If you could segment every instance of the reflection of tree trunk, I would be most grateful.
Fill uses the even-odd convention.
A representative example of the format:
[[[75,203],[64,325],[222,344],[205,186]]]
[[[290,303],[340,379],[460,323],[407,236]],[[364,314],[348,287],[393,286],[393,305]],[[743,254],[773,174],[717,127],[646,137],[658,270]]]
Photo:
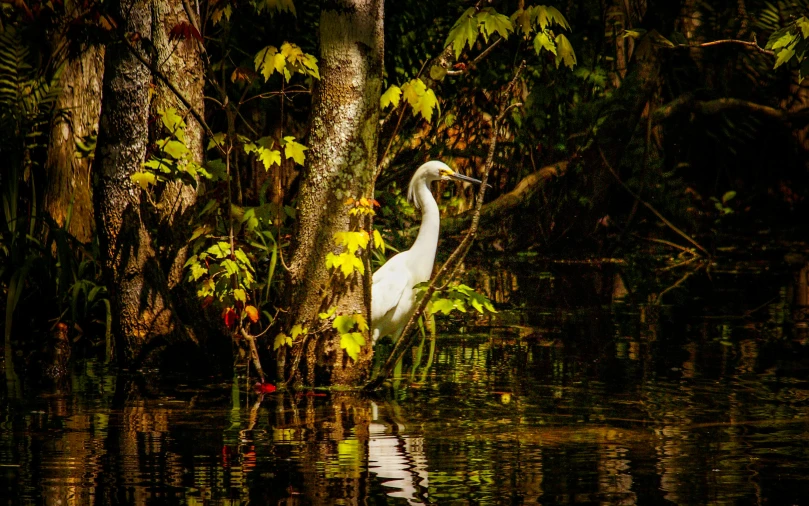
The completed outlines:
[[[76,58],[66,62],[60,81],[62,91],[55,104],[57,115],[52,126],[46,164],[48,175],[44,192],[44,207],[58,225],[65,225],[68,213],[73,212],[68,231],[82,242],[87,243],[93,238],[93,216],[91,159],[87,157],[77,158],[76,140],[85,143],[97,134],[100,111],[104,53],[103,47],[90,46]]]
[[[146,157],[149,140],[149,123],[151,76],[149,70],[137,60],[124,43],[110,45],[106,53],[104,88],[97,153],[98,185],[95,192],[98,228],[102,259],[113,305],[115,335],[122,339],[117,354],[128,366],[140,360],[144,345],[156,337],[167,338],[170,343],[189,336],[184,327],[179,325],[168,297],[168,280],[159,262],[146,221],[149,206],[142,204],[142,191],[130,179],[130,175],[139,169]],[[115,8],[126,24],[124,28],[128,34],[137,33],[145,40],[152,38],[153,14],[152,3],[139,0],[121,0]],[[191,138],[199,142],[198,129],[190,129]]]
[[[344,283],[340,274],[333,276],[325,266],[326,254],[336,250],[333,233],[355,229],[357,219],[350,216],[344,203],[347,198],[372,197],[377,154],[377,142],[383,43],[381,0],[343,0],[329,3],[321,15],[320,26],[321,53],[320,70],[322,78],[315,93],[311,124],[310,143],[298,201],[298,212],[288,279],[290,314],[299,322],[314,332],[318,313],[335,305],[338,314],[368,314],[370,295],[370,272],[361,277],[356,271]],[[372,352],[369,339],[355,364],[340,347],[339,336],[319,336],[323,343],[321,357],[326,354],[325,381],[332,384],[358,384],[368,374]],[[303,342],[298,342],[290,354],[296,356],[300,353]],[[364,262],[368,270],[367,251],[363,251]],[[368,228],[367,220],[361,219],[359,225]],[[286,359],[286,365],[293,364],[293,359]]]
[[[332,396],[330,404],[334,416],[315,424],[313,420],[306,420],[316,429],[307,431],[307,441],[303,450],[302,461],[305,467],[304,478],[304,491],[310,505],[331,505],[336,497],[342,498],[345,504],[363,504],[367,497],[367,465],[369,430],[371,415],[370,401],[351,394],[338,394]]]

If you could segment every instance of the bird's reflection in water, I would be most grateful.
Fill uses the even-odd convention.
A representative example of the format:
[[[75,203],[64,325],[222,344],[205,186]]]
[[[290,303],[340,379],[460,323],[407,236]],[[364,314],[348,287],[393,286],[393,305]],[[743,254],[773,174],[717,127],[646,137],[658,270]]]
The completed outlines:
[[[387,405],[379,406],[372,402],[372,419],[369,429],[369,452],[368,463],[369,471],[378,477],[386,489],[386,495],[395,498],[403,498],[410,504],[428,504],[428,479],[427,462],[423,449],[423,438],[408,435],[404,424],[400,422],[390,413]]]

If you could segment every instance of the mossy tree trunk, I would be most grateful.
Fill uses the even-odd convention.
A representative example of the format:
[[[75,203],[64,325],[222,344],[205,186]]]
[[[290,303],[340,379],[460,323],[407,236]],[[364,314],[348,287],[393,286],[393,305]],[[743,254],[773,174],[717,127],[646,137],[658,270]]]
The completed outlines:
[[[336,308],[335,315],[361,314],[369,321],[370,289],[370,268],[367,248],[357,251],[365,267],[365,275],[355,272],[347,277],[326,267],[326,254],[342,252],[334,237],[335,232],[363,229],[370,231],[370,218],[350,216],[346,199],[373,198],[383,61],[383,0],[340,0],[327,3],[320,17],[320,81],[315,92],[307,156],[298,202],[297,217],[287,281],[289,308],[287,330],[296,323],[308,329],[307,337],[298,337],[292,347],[281,347],[279,353],[279,376],[285,379],[293,377],[303,381],[337,385],[358,385],[369,373],[372,354],[369,338],[354,362],[340,346],[340,335],[331,329],[330,320],[319,320],[318,313]]]
[[[155,197],[156,210],[147,200],[141,189],[129,179],[147,158],[150,141],[158,134],[149,130],[160,126],[160,121],[154,121],[156,107],[177,106],[149,69],[132,52],[139,51],[142,58],[159,65],[158,71],[169,78],[193,106],[202,108],[202,66],[194,40],[169,41],[166,35],[178,21],[187,21],[179,1],[120,0],[109,7],[125,22],[122,30],[129,43],[115,42],[107,48],[99,135],[96,156],[97,184],[95,188],[96,216],[103,266],[111,299],[118,360],[124,365],[134,366],[158,356],[155,352],[171,345],[196,344],[196,339],[192,331],[181,322],[169,291],[178,283],[185,253],[182,225],[195,200],[195,192],[171,184]],[[189,117],[186,131],[192,151],[201,159],[201,127]]]
[[[88,46],[79,56],[67,60],[60,80],[62,92],[57,100],[55,108],[58,113],[52,125],[46,164],[48,176],[45,183],[44,198],[45,208],[57,224],[64,226],[71,215],[68,231],[81,242],[89,243],[93,237],[94,221],[91,169],[92,159],[88,156],[77,157],[77,141],[83,144],[92,144],[92,137],[97,134],[101,100],[104,54],[103,46]]]

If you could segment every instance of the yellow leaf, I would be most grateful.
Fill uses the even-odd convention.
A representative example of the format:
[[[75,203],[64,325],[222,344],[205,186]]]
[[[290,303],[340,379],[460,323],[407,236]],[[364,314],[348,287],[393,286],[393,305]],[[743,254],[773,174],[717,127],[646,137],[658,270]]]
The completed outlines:
[[[255,70],[263,75],[266,82],[271,76],[276,71],[280,73],[284,72],[286,65],[286,60],[284,54],[278,52],[277,48],[273,46],[267,46],[256,54],[255,58],[254,58]]]
[[[137,184],[144,190],[148,190],[149,183],[150,184],[154,185],[156,181],[156,175],[150,172],[140,171],[142,172],[137,172],[131,175],[130,178],[133,182]]]
[[[373,245],[383,253],[385,252],[385,244],[383,239],[380,233],[377,229],[374,229],[373,234]]]
[[[405,83],[402,87],[403,98],[414,108],[416,107],[426,90],[426,84],[418,78],[417,78]]]
[[[308,149],[307,147],[295,141],[294,136],[288,136],[283,139],[284,152],[286,159],[292,158],[298,165],[303,165],[305,161],[305,156],[304,151]]]
[[[399,87],[395,85],[391,85],[380,97],[380,105],[383,110],[392,104],[394,108],[398,107],[402,91]]]
[[[243,303],[246,302],[246,292],[242,289],[238,288],[233,290],[233,295],[235,300]]]

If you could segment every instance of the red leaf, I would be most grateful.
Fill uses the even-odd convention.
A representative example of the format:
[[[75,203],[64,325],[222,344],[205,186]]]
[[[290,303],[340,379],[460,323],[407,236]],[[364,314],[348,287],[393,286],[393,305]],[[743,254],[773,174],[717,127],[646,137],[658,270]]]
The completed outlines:
[[[187,22],[183,21],[174,26],[169,33],[170,40],[184,39],[188,39],[192,38],[201,41],[203,40],[201,34],[194,26]]]
[[[273,384],[265,383],[256,383],[254,386],[254,390],[258,393],[266,394],[275,392],[276,388]]]
[[[235,312],[233,308],[226,308],[223,312],[223,317],[225,324],[228,328],[232,328],[238,320],[238,316],[236,312]]]

